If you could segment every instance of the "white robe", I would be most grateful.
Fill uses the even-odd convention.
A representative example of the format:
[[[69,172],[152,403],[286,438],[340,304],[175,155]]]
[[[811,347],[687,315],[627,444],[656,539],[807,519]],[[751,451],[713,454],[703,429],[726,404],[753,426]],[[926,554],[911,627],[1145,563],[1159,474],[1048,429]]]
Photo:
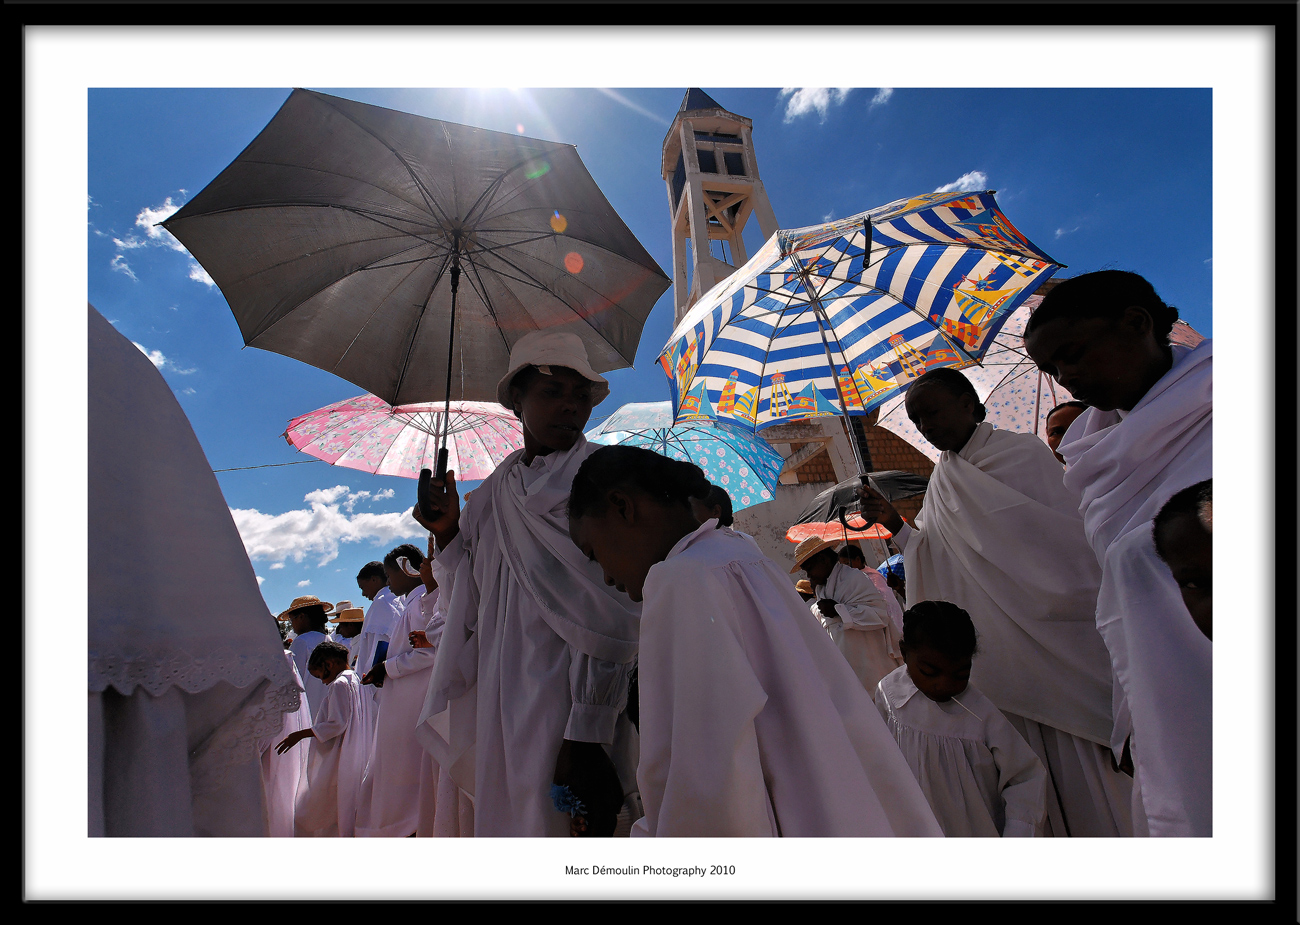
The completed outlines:
[[[361,787],[358,805],[356,831],[357,837],[404,837],[413,835],[432,836],[439,768],[414,735],[427,690],[442,626],[441,612],[437,610],[438,590],[427,596],[422,584],[401,599],[402,611],[394,628],[384,665],[386,673],[375,730],[372,750]],[[433,648],[411,648],[409,633],[424,630]],[[432,606],[426,613],[425,602]]]
[[[1018,718],[1035,727],[1017,726],[1046,766],[1052,783],[1048,798],[1050,835],[1131,836],[1131,779],[1114,770],[1107,750],[1113,729],[1111,661],[1094,619],[1100,571],[1085,538],[1076,499],[1064,486],[1061,467],[1047,446],[1033,435],[998,430],[982,422],[960,452],[943,451],[935,468],[914,530],[903,528],[896,539],[903,550],[908,606],[924,600],[948,600],[968,611],[978,633],[979,653],[972,667],[971,682],[1016,723]]]
[[[295,747],[283,755],[277,754],[275,746],[291,733],[311,727],[311,713],[306,697],[302,693],[298,712],[283,714],[284,722],[279,730],[261,740],[261,773],[265,796],[268,834],[273,837],[292,837],[294,833],[294,810],[298,789],[307,767],[308,747]],[[291,653],[286,650],[283,654],[301,695],[303,686]]]
[[[377,645],[381,642],[389,642],[400,613],[400,608],[392,591],[386,586],[379,590],[370,604],[364,617],[362,633],[357,637],[358,644],[356,668],[358,675],[363,677],[373,665]]]
[[[993,703],[970,684],[962,694],[945,703],[934,702],[919,691],[904,666],[880,681],[875,696],[876,705],[915,775],[947,837],[1031,837],[1041,828],[1046,816],[1047,772],[1034,752]]]
[[[891,624],[894,626],[896,638],[901,639],[903,631],[903,615],[904,611],[901,599],[888,585],[886,578],[873,568],[868,567],[862,570],[884,598]]]
[[[877,683],[902,663],[897,634],[890,619],[886,600],[867,575],[842,563],[836,563],[825,584],[814,586],[814,598],[810,606],[867,691],[874,692]],[[830,617],[823,614],[817,605],[820,600],[836,601],[836,617]]]
[[[1103,571],[1096,618],[1124,696],[1122,711],[1131,717],[1132,749],[1146,822],[1152,836],[1211,836],[1212,825],[1212,644],[1194,625],[1168,569],[1155,553],[1150,521],[1168,499],[1179,490],[1212,477],[1212,341],[1206,340],[1194,349],[1174,345],[1174,365],[1128,413],[1087,410],[1070,426],[1058,450],[1066,460],[1065,484],[1078,495],[1086,533]],[[1115,731],[1116,749],[1130,729],[1125,724]]]
[[[308,755],[307,772],[299,790],[295,811],[295,836],[300,837],[351,837],[354,833],[357,796],[364,767],[367,741],[371,732],[361,703],[362,693],[359,677],[350,669],[344,671],[328,686],[312,721],[313,736],[307,740]]]
[[[308,662],[311,654],[315,647],[329,638],[326,634],[316,631],[309,631],[295,637],[290,648],[303,685],[308,703],[313,716],[324,698],[325,685],[308,671]]]
[[[299,706],[300,696],[246,551],[211,466],[171,388],[145,356],[92,307],[88,311],[88,465],[84,487],[87,499],[87,832],[96,837],[252,837],[268,835],[259,747]]]
[[[682,539],[646,576],[639,662],[641,757],[637,775],[646,814],[633,828],[634,836],[937,836],[942,834],[921,790],[863,687],[821,627],[807,618],[805,605],[778,566],[734,532],[705,525]]]
[[[624,716],[630,668],[636,656],[639,606],[605,583],[599,565],[586,559],[568,536],[566,505],[573,477],[582,461],[599,447],[580,439],[570,451],[537,457],[525,467],[520,450],[506,459],[464,504],[458,537],[436,556],[432,569],[447,603],[445,627],[418,730],[422,742],[454,782],[473,799],[475,836],[568,836],[569,817],[552,806],[549,793],[562,739],[604,743],[627,790],[632,788],[636,731]]]

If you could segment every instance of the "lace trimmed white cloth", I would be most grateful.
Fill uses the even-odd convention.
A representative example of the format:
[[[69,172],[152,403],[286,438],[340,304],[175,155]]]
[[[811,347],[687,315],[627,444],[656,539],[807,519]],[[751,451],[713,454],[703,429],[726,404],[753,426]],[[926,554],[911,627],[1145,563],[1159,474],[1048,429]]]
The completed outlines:
[[[91,744],[102,749],[90,762],[103,776],[106,834],[184,834],[192,822],[159,816],[157,826],[114,831],[115,822],[142,812],[142,800],[177,808],[192,800],[195,818],[208,818],[199,798],[222,787],[226,797],[255,806],[257,739],[278,730],[285,713],[298,709],[299,696],[272,616],[263,600],[249,558],[211,467],[171,389],[146,357],[91,306],[88,327],[88,566],[88,690],[93,698]],[[253,762],[230,780],[252,781],[248,794],[228,795],[227,770]],[[169,803],[156,793],[159,787],[175,787],[178,799]],[[143,787],[152,772],[140,763],[154,762],[158,784]],[[176,732],[170,739],[149,734],[151,725]],[[178,767],[189,766],[188,780],[176,780]],[[165,743],[180,754],[162,754]],[[223,834],[220,825],[201,834]]]

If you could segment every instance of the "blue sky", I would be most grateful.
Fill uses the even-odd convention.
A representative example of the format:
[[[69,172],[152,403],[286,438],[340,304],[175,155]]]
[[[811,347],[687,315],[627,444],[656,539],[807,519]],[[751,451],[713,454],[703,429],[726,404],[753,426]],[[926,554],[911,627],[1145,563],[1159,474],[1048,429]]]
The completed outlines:
[[[405,514],[413,500],[414,482],[313,463],[278,467],[307,459],[280,438],[288,419],[361,392],[357,386],[295,360],[244,346],[220,291],[173,237],[153,226],[213,179],[268,122],[290,93],[285,89],[90,89],[88,99],[88,300],[148,354],[177,395],[215,470],[256,467],[218,473],[219,481],[245,540],[269,607],[278,612],[297,594],[361,601],[353,578],[361,565],[407,539],[422,543],[422,533]],[[1032,240],[1068,267],[1061,276],[1113,266],[1142,273],[1201,333],[1212,335],[1211,93],[1210,89],[741,89],[706,86],[722,106],[752,119],[759,169],[781,227],[797,227],[847,215],[900,198],[944,188],[994,189],[1007,216]],[[390,90],[313,86],[315,90],[426,116],[574,144],[604,194],[665,271],[672,272],[667,201],[659,166],[662,141],[686,89]],[[634,369],[610,373],[612,394],[593,414],[594,421],[626,402],[665,400],[668,388],[654,361],[671,331],[672,291],[659,300],[645,327]],[[753,219],[745,235],[752,254],[760,240]]]

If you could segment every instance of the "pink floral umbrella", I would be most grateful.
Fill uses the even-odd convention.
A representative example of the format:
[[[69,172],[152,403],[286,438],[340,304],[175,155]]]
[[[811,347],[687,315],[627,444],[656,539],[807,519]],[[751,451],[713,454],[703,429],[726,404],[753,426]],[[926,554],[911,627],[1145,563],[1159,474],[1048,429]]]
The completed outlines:
[[[291,446],[331,464],[382,475],[418,478],[421,468],[434,468],[443,424],[444,403],[440,401],[393,406],[370,394],[329,405],[291,420],[283,436]],[[455,471],[459,482],[485,479],[510,453],[523,448],[522,426],[512,412],[495,402],[451,401],[448,435],[448,468]]]

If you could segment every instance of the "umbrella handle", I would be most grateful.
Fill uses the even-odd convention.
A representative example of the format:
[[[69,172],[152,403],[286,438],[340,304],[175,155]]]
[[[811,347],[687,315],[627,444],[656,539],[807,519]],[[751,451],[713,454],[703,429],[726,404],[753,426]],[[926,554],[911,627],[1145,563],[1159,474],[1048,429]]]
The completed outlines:
[[[430,480],[432,475],[429,469],[422,467],[419,478],[417,497],[417,503],[422,517],[431,522],[437,519],[437,513],[427,503]],[[446,465],[446,449],[439,450],[438,467],[439,473],[437,477],[441,479],[445,479]]]

